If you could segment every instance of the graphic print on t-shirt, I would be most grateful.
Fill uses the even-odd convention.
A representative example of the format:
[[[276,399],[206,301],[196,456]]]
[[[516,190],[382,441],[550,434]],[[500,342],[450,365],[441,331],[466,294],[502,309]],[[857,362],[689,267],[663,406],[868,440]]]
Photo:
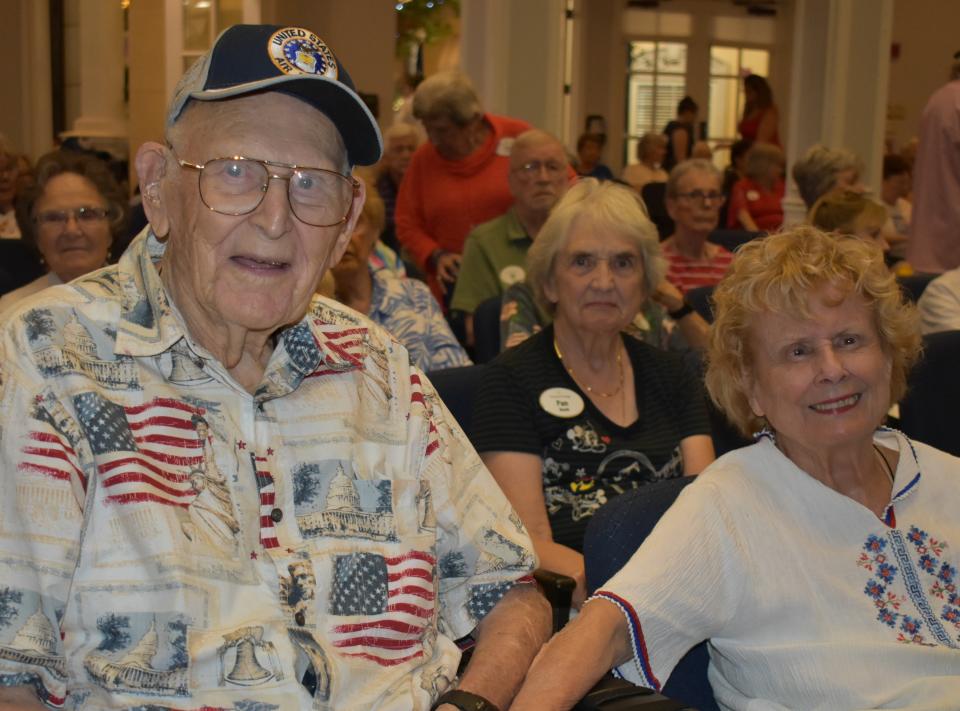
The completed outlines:
[[[678,446],[661,468],[657,469],[645,453],[627,448],[618,448],[608,452],[611,441],[610,435],[602,434],[589,418],[582,418],[567,428],[563,436],[557,437],[544,451],[542,471],[547,512],[552,516],[569,506],[571,520],[578,521],[591,515],[608,500],[608,494],[617,495],[647,482],[682,475],[682,461]]]

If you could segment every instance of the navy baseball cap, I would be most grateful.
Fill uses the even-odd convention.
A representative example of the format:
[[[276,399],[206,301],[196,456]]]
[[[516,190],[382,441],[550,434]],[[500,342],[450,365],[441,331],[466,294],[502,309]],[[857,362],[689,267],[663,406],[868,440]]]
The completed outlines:
[[[173,126],[190,100],[217,101],[261,91],[277,91],[299,98],[325,114],[338,129],[344,142],[351,165],[372,165],[378,161],[382,152],[382,139],[377,122],[359,95],[349,75],[328,46],[313,32],[303,28],[272,25],[234,25],[221,33],[210,50],[196,61],[179,81],[168,111],[166,125]]]

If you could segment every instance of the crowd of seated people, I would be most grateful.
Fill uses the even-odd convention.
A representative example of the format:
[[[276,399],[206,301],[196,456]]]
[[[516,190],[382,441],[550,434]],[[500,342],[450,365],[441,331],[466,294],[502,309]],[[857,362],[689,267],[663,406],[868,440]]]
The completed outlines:
[[[784,708],[863,706],[912,694],[930,708],[960,693],[960,599],[952,589],[958,561],[944,544],[932,564],[920,548],[959,534],[948,480],[956,461],[883,426],[888,409],[901,398],[923,334],[960,329],[960,264],[930,282],[914,309],[893,278],[913,273],[905,258],[911,223],[911,165],[899,154],[884,157],[882,188],[874,200],[860,180],[863,162],[849,149],[812,145],[792,167],[791,176],[807,208],[806,227],[784,227],[785,163],[776,104],[767,80],[751,74],[744,79],[745,106],[726,173],[720,171],[697,123],[698,104],[685,96],[664,132],[644,134],[619,181],[602,161],[605,135],[581,134],[573,166],[560,138],[518,119],[489,114],[464,73],[443,71],[421,82],[411,99],[415,123],[398,122],[383,132],[383,157],[369,173],[353,169],[354,201],[339,224],[348,229],[319,276],[309,314],[333,314],[338,326],[375,323],[392,342],[390,374],[462,368],[479,379],[470,430],[456,435],[430,390],[418,400],[433,414],[423,444],[433,453],[435,436],[469,438],[524,540],[504,545],[519,568],[533,564],[573,579],[574,621],[535,662],[512,709],[569,708],[606,670],[658,691],[686,649],[709,640],[713,691],[724,708],[746,708],[757,698]],[[0,236],[21,239],[43,259],[44,276],[0,297],[0,324],[16,303],[117,261],[109,246],[126,233],[126,198],[98,158],[59,149],[36,162],[34,184],[19,180],[14,152],[0,143]],[[652,482],[697,476],[630,563],[595,594],[586,585],[583,543],[586,529],[608,501]],[[474,314],[492,302],[499,312],[498,356],[479,369],[468,369],[479,346]],[[742,435],[757,442],[717,461],[712,437],[717,406]],[[884,673],[875,692],[846,660],[858,654]],[[431,515],[422,491],[404,493],[423,531]],[[710,289],[713,324],[693,307],[692,291]],[[349,351],[332,346],[333,370],[354,368]],[[718,228],[734,229],[738,249],[722,246]],[[910,570],[928,576],[919,590],[905,581]],[[803,669],[788,681],[777,669]],[[287,205],[299,220],[291,185]],[[670,228],[658,234],[657,210]],[[393,381],[362,386],[389,390]]]

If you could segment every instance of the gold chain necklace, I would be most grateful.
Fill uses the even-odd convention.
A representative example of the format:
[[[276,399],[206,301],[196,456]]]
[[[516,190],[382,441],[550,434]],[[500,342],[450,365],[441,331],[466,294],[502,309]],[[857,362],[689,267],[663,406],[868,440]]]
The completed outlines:
[[[622,363],[622,347],[618,343],[617,358],[617,364],[619,376],[619,382],[616,390],[609,392],[602,392],[594,389],[584,382],[579,379],[570,365],[565,362],[557,340],[556,335],[554,335],[553,344],[556,355],[571,377],[577,384],[585,389],[588,393],[596,395],[600,397],[609,398],[614,396],[621,392],[624,384],[624,373]]]

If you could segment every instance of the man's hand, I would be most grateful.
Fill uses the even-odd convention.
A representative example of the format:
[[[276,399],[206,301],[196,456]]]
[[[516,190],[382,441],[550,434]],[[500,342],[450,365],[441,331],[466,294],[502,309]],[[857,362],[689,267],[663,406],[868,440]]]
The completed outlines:
[[[450,252],[443,252],[436,258],[436,273],[437,277],[442,283],[451,285],[455,283],[458,275],[461,261],[461,256]]]
[[[657,286],[651,296],[651,298],[665,308],[667,312],[674,312],[680,309],[684,304],[683,296],[677,287],[664,278]]]
[[[476,631],[477,644],[470,662],[457,688],[482,696],[501,709],[508,709],[523,680],[527,670],[538,651],[551,634],[552,617],[549,604],[533,584],[518,584],[513,587],[481,622]],[[449,704],[442,707],[446,711]]]
[[[47,707],[39,701],[32,687],[26,686],[0,688],[0,711],[47,711]]]

